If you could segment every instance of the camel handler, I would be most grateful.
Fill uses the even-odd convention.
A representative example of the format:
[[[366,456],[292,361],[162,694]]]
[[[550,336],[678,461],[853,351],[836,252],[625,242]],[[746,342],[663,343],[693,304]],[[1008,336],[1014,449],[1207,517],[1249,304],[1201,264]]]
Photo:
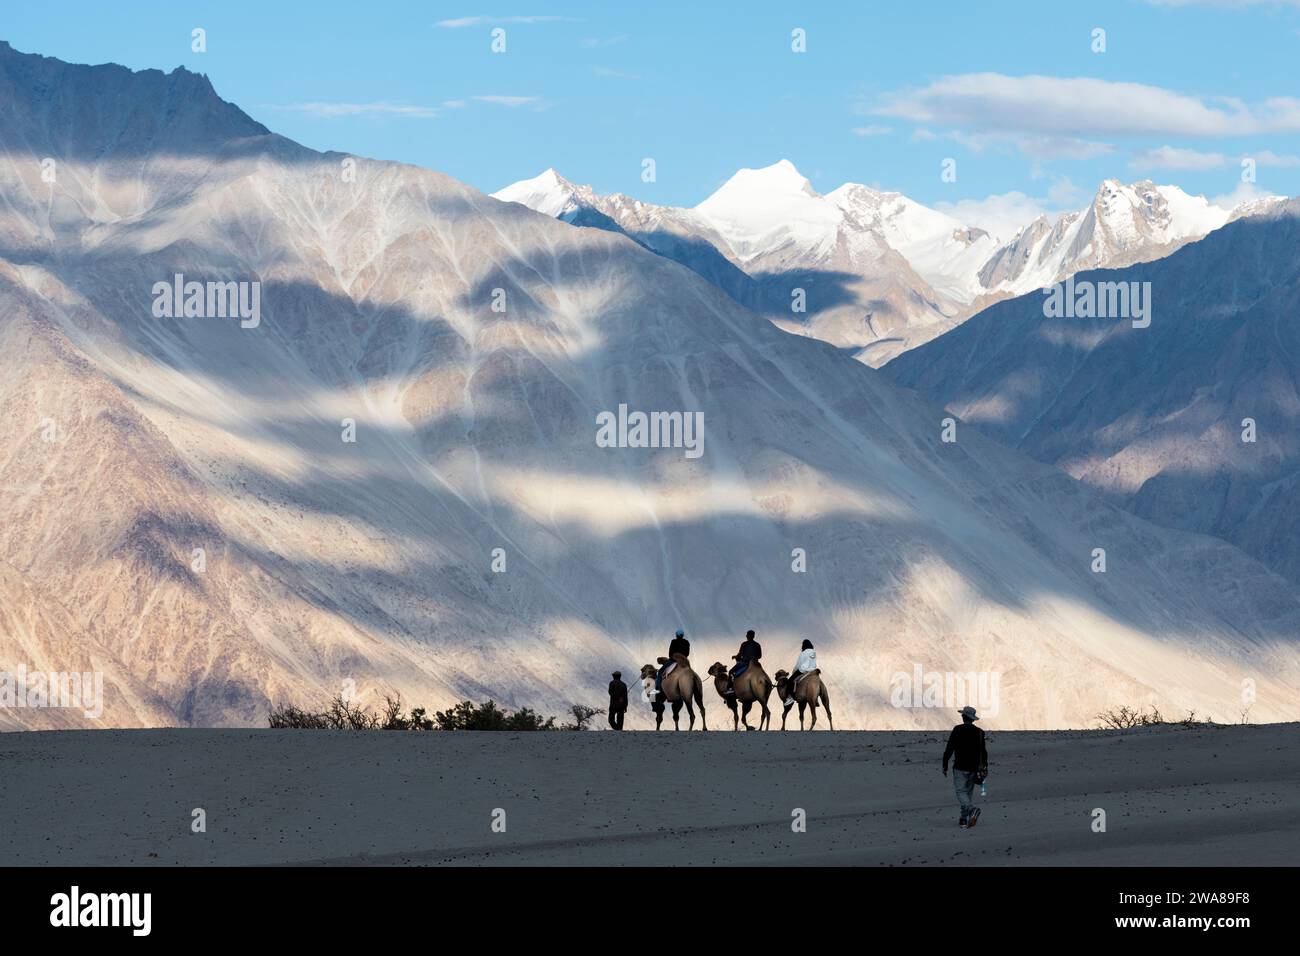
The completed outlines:
[[[973,723],[979,719],[975,708],[967,704],[960,712],[963,722],[952,729],[942,760],[943,775],[947,776],[949,758],[953,757],[953,780],[955,793],[960,806],[959,826],[964,829],[975,827],[980,811],[974,804],[974,788],[987,776],[988,758],[984,731]]]
[[[729,670],[728,695],[735,696],[735,679],[745,673],[751,662],[757,662],[761,660],[762,651],[761,645],[755,640],[755,631],[751,629],[746,632],[746,636],[733,659],[738,662]]]
[[[794,694],[797,678],[818,668],[815,650],[811,641],[805,638],[801,646],[801,651],[786,685],[789,691],[789,699],[783,703],[787,710],[794,702]]]
[[[655,686],[657,692],[662,692],[662,681],[677,665],[675,655],[679,654],[684,658],[689,658],[690,652],[690,642],[685,638],[683,629],[678,628],[673,639],[670,643],[666,662],[661,666],[656,678]]]
[[[608,688],[610,701],[608,711],[608,721],[612,730],[623,731],[624,718],[628,705],[628,689],[626,685],[621,679],[621,671],[614,671]]]

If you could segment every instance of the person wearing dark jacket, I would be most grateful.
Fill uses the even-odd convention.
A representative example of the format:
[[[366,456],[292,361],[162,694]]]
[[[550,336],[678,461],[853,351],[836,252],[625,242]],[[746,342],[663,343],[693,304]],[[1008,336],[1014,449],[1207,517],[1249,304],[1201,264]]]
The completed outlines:
[[[744,673],[751,662],[761,661],[762,648],[755,638],[755,633],[753,629],[746,631],[746,637],[740,646],[737,655],[733,658],[737,663],[729,670],[729,686],[728,693],[734,693],[735,679]]]
[[[974,707],[966,706],[960,712],[963,722],[952,729],[942,760],[943,775],[947,776],[949,760],[953,759],[953,778],[954,788],[961,810],[959,824],[963,829],[975,826],[980,812],[974,804],[974,787],[987,776],[988,759],[984,732],[973,723],[979,718]]]
[[[685,638],[683,629],[678,628],[670,644],[668,652],[668,662],[661,666],[656,678],[656,691],[662,691],[662,680],[670,670],[676,666],[675,655],[679,654],[689,659],[690,649],[689,641]]]
[[[626,685],[621,679],[621,672],[615,671],[612,675],[613,679],[608,686],[609,696],[608,720],[610,727],[614,730],[619,731],[623,729],[624,718],[628,705],[628,689]]]

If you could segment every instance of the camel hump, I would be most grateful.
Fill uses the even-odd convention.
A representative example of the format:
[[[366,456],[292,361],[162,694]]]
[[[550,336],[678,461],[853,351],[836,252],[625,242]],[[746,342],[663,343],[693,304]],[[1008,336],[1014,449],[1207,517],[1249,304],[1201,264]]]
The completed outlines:
[[[820,669],[818,668],[808,672],[807,676],[811,676],[820,675]]]
[[[657,662],[661,665],[669,663],[669,658],[661,656],[657,658]]]

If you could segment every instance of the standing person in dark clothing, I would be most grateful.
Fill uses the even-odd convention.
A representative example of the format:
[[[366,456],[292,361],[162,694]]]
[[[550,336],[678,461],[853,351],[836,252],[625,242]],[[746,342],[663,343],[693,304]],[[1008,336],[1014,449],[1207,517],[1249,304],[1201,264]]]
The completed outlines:
[[[670,644],[667,657],[668,661],[660,667],[656,680],[656,690],[661,692],[663,679],[670,670],[676,666],[674,655],[679,654],[689,659],[690,649],[689,641],[685,638],[683,629],[679,628]]]
[[[621,671],[615,671],[612,675],[613,679],[610,683],[608,689],[610,701],[608,711],[608,721],[611,729],[618,731],[623,729],[624,718],[628,705],[628,689],[626,685],[621,679]]]
[[[980,811],[974,804],[974,787],[987,776],[988,759],[984,732],[973,723],[979,719],[975,708],[967,705],[960,712],[964,723],[953,727],[942,760],[943,774],[947,776],[949,759],[953,757],[953,778],[954,788],[961,810],[959,825],[964,829],[975,827]]]
[[[742,643],[735,658],[737,662],[729,671],[729,693],[735,694],[735,679],[746,671],[751,662],[757,662],[761,660],[762,648],[755,638],[755,633],[753,629],[746,631],[746,638]]]

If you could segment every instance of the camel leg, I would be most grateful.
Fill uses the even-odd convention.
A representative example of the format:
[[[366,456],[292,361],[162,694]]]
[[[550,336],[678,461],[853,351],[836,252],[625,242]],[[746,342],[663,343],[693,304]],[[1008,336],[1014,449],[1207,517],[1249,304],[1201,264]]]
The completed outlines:
[[[726,702],[728,707],[733,714],[733,730],[738,730],[739,719],[737,713],[737,708],[734,700],[727,700]]]
[[[800,728],[802,732],[804,729],[804,720],[806,703],[803,701],[799,701],[798,704],[800,723]]]
[[[752,729],[748,723],[748,715],[753,705],[753,701],[746,701],[743,705],[743,709],[741,715],[741,721],[745,726],[747,731]]]
[[[684,699],[684,705],[688,713],[689,719],[688,730],[692,730],[694,725],[695,719],[694,711],[690,697],[689,696]]]
[[[759,730],[770,729],[770,708],[765,700],[760,700],[761,713],[759,721]]]
[[[827,718],[830,725],[830,728],[833,732],[833,720],[830,707],[828,691],[826,690],[825,686],[822,686],[820,695],[822,703],[826,710],[827,714]]]
[[[815,701],[810,703],[811,719],[809,730],[815,729],[816,721],[817,720],[818,706]]]
[[[782,716],[782,731],[786,731],[786,721],[791,708],[783,705]]]

